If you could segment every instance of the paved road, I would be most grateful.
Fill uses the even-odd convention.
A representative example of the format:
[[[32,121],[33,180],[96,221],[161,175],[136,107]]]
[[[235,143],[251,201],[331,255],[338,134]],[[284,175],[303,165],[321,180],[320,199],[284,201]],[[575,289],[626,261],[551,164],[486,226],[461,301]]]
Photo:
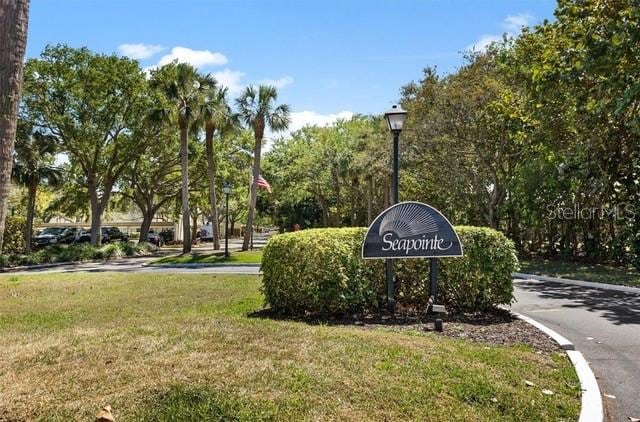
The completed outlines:
[[[640,293],[631,291],[617,291],[557,283],[515,280],[515,295],[517,302],[512,306],[513,310],[533,318],[566,337],[575,344],[576,349],[582,352],[595,374],[604,397],[605,412],[609,421],[629,421],[629,417],[640,418]]]

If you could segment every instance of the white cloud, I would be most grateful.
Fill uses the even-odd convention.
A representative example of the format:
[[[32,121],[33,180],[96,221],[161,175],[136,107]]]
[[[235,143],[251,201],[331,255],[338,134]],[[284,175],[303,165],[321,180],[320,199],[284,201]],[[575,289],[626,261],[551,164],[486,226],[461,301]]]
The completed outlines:
[[[528,13],[523,13],[516,15],[511,15],[507,16],[503,22],[503,25],[509,33],[517,33],[524,27],[528,26],[533,20],[533,16]]]
[[[241,81],[245,74],[245,73],[239,71],[235,71],[228,69],[224,69],[224,70],[212,73],[216,80],[226,87],[231,95],[236,95],[241,92],[244,87],[244,85]]]
[[[514,38],[521,31],[523,27],[530,25],[533,22],[534,18],[530,13],[522,13],[515,15],[509,15],[503,20],[502,25],[505,30],[505,35],[509,38]],[[483,51],[491,44],[502,40],[504,36],[493,34],[484,34],[476,42],[466,47],[466,50]]]
[[[126,43],[118,46],[117,49],[118,52],[123,55],[129,57],[133,59],[140,60],[147,59],[155,55],[164,50],[164,47],[158,45],[154,45],[139,43]]]
[[[353,117],[354,113],[350,111],[344,111],[332,114],[321,114],[311,111],[304,111],[300,112],[295,112],[291,113],[291,123],[289,126],[289,132],[294,132],[306,126],[329,126],[341,119],[348,120]]]
[[[218,66],[227,64],[229,59],[221,53],[205,50],[195,50],[185,47],[177,46],[172,48],[171,53],[161,57],[157,65],[159,67],[168,64],[175,60],[181,63],[188,63],[198,68],[205,66]]]
[[[480,39],[473,44],[467,47],[466,50],[482,51],[486,50],[487,47],[494,42],[502,41],[502,36],[498,35],[482,35]]]
[[[276,133],[272,132],[268,129],[265,133],[265,138],[267,141],[264,146],[263,151],[266,152],[270,150],[272,145],[271,141],[277,138],[283,137],[287,138],[294,132],[307,126],[317,126],[326,127],[334,124],[339,120],[350,120],[354,115],[354,113],[350,111],[343,111],[331,114],[322,114],[312,111],[303,111],[301,112],[294,112],[290,113],[291,121],[287,130],[285,131]]]
[[[291,76],[285,76],[278,79],[264,79],[259,82],[259,84],[276,86],[276,88],[281,89],[287,86],[292,84],[294,82],[294,78]]]

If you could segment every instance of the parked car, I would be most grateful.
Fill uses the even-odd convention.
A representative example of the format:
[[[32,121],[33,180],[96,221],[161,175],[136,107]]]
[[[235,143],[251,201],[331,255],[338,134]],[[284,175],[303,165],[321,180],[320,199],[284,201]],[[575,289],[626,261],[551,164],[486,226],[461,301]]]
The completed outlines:
[[[117,241],[121,241],[126,242],[129,240],[128,235],[122,232],[116,227],[101,227],[101,241],[103,244]],[[84,231],[77,237],[76,243],[87,243],[91,241],[91,231]]]
[[[32,238],[33,249],[43,248],[48,246],[52,246],[61,243],[62,235],[67,228],[65,227],[47,227],[38,234]]]
[[[175,237],[174,230],[172,229],[163,229],[159,234],[163,239],[165,244],[166,243],[174,241]]]
[[[148,233],[147,240],[148,242],[153,244],[159,247],[163,246],[165,242],[163,237],[159,234],[154,232],[155,231],[151,231]]]
[[[122,232],[116,227],[102,227],[102,242],[107,243],[117,241],[128,242],[129,238],[128,235]]]

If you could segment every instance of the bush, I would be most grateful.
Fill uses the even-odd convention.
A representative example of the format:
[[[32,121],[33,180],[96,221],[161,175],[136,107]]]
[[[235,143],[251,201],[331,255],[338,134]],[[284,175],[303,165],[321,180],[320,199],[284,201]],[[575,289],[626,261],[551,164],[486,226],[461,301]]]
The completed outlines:
[[[155,245],[147,244],[136,244],[132,242],[123,243],[119,242],[102,245],[97,247],[86,243],[75,245],[56,245],[32,253],[28,255],[16,254],[0,256],[0,268],[4,267],[41,264],[63,262],[77,262],[93,260],[101,260],[117,258],[124,256],[134,256],[145,255],[156,250]]]
[[[372,282],[374,274],[368,271],[373,267],[360,259],[359,250],[364,231],[360,228],[345,228],[343,229],[313,229],[282,234],[271,238],[264,249],[262,261],[263,281],[263,291],[267,301],[273,309],[278,311],[299,314],[307,312],[334,313],[355,311],[364,308],[375,308],[380,295],[376,290],[379,286]]]
[[[275,311],[295,314],[316,313],[335,314],[379,310],[386,302],[386,281],[383,260],[364,260],[360,258],[362,240],[366,232],[366,228],[348,228],[344,229],[315,229],[283,234],[273,237],[265,247],[262,264],[263,278],[263,291],[267,302]],[[500,304],[509,304],[512,299],[512,284],[511,273],[517,269],[518,264],[513,243],[502,234],[492,229],[473,227],[457,227],[464,251],[464,257],[439,259],[438,303],[444,303],[450,310],[465,311],[485,310]],[[429,259],[404,259],[396,261],[396,299],[399,305],[424,309],[429,296]]]
[[[19,216],[6,216],[4,238],[2,251],[6,254],[16,254],[24,251],[24,235],[26,228],[26,218]]]

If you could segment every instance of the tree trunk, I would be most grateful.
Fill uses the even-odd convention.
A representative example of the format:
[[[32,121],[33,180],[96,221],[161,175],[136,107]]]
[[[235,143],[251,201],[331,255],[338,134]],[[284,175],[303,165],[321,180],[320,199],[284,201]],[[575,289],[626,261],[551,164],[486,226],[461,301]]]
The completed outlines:
[[[153,217],[153,212],[149,211],[151,212],[144,212],[143,215],[143,220],[140,228],[139,243],[148,241],[148,235],[152,221]]]
[[[102,211],[101,202],[98,197],[97,188],[94,181],[89,177],[88,185],[87,185],[89,193],[90,198],[91,214],[91,225],[90,234],[91,244],[95,246],[100,244],[101,238],[101,215]]]
[[[205,141],[208,176],[210,205],[211,209],[211,218],[213,242],[213,246],[214,250],[220,250],[220,241],[218,220],[217,201],[215,186],[216,169],[216,163],[214,154],[213,141],[214,126],[211,124],[207,124],[205,130]]]
[[[198,218],[198,214],[195,214],[190,217],[192,218],[191,239],[193,240],[197,239],[198,227],[198,221],[197,223]]]
[[[261,151],[262,133],[256,133],[254,152],[254,164],[252,173],[253,175],[249,198],[249,206],[248,211],[247,224],[244,236],[242,250],[245,251],[249,249],[249,245],[253,229],[255,209],[257,197],[257,183],[260,173]]]
[[[188,165],[188,126],[186,123],[182,123],[180,127],[180,137],[181,145],[180,149],[181,159],[181,193],[183,230],[183,253],[187,253],[191,252],[191,238],[190,225],[189,200],[189,188]]]
[[[16,133],[18,108],[22,83],[23,63],[26,46],[29,4],[29,0],[0,0],[0,252],[1,254],[4,237],[5,221],[7,216],[13,160],[13,156]]]
[[[28,195],[27,214],[25,231],[24,236],[25,234],[25,254],[29,254],[31,251],[31,246],[33,231],[33,222],[34,218],[36,197],[37,187],[37,183],[30,182],[28,188]]]

